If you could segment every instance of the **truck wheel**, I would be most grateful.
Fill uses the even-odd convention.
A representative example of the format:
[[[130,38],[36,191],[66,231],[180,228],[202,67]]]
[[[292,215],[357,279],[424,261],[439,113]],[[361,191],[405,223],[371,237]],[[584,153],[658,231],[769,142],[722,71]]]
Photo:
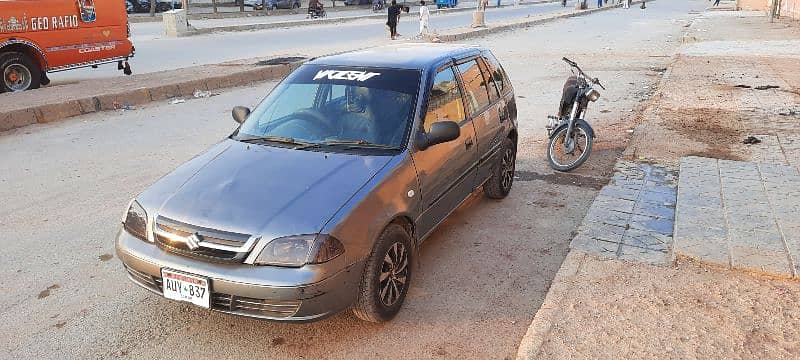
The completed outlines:
[[[412,257],[412,239],[402,226],[395,224],[390,224],[379,237],[369,258],[367,259],[362,278],[356,303],[353,308],[354,315],[363,320],[373,322],[384,322],[390,320],[399,312],[409,288],[413,258]]]
[[[0,74],[2,74],[2,82],[0,82],[0,89],[3,92],[17,92],[27,90],[40,88],[42,73],[37,64],[25,54],[18,52],[7,52],[0,55]]]

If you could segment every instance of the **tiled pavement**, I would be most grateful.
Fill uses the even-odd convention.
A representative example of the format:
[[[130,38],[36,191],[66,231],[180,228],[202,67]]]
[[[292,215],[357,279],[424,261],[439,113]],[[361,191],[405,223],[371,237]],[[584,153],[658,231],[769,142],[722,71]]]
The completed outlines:
[[[800,277],[800,173],[793,166],[732,161],[695,157],[686,157],[681,160],[679,178],[676,171],[649,164],[640,164],[622,161],[617,164],[614,177],[596,198],[571,244],[572,248],[604,257],[666,265],[675,257],[682,256],[725,267],[786,277]]]
[[[570,246],[599,256],[661,264],[669,261],[672,242],[673,223],[676,200],[677,175],[675,171],[653,165],[619,161],[615,168],[615,174],[608,185],[603,188],[590,208],[576,236]]]
[[[800,174],[796,168],[784,165],[762,164],[695,157],[686,157],[681,160],[674,248],[675,255],[688,257],[726,267],[787,277],[797,277],[800,270]]]

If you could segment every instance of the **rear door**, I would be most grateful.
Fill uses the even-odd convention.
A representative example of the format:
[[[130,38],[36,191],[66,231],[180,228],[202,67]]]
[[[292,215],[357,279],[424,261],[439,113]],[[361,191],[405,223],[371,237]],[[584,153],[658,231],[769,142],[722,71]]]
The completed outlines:
[[[471,119],[466,117],[462,93],[455,70],[449,65],[438,70],[428,97],[427,111],[422,126],[424,131],[428,131],[433,123],[440,121],[452,121],[460,124],[460,137],[452,141],[432,146],[423,151],[417,150],[412,155],[417,172],[424,210],[417,222],[417,226],[422,238],[426,235],[464,200],[474,189],[477,159],[475,132]]]
[[[474,186],[480,186],[488,177],[492,166],[491,155],[499,147],[498,135],[500,128],[499,110],[497,106],[499,96],[495,89],[490,89],[491,84],[486,79],[479,63],[480,58],[473,58],[457,64],[458,69],[464,85],[464,94],[468,117],[474,125],[476,136],[478,161]]]

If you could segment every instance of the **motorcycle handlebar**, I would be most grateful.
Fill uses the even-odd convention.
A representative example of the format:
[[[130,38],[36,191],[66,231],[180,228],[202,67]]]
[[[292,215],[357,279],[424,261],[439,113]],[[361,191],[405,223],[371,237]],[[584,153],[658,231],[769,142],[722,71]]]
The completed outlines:
[[[604,86],[600,83],[599,79],[590,77],[579,67],[577,63],[565,57],[562,57],[562,60],[572,67],[573,67],[578,70],[580,74],[587,78],[591,79],[592,83],[593,83],[600,86],[603,90],[606,90]]]

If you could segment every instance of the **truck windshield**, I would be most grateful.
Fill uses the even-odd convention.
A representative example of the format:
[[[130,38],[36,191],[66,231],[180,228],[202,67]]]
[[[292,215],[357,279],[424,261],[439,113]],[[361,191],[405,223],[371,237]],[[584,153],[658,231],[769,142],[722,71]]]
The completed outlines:
[[[278,137],[299,143],[335,146],[346,144],[350,147],[368,147],[399,148],[403,146],[414,111],[421,73],[417,70],[309,65],[304,65],[299,68],[270,93],[264,101],[256,107],[241,127],[235,138],[240,140],[259,138],[269,139]]]

